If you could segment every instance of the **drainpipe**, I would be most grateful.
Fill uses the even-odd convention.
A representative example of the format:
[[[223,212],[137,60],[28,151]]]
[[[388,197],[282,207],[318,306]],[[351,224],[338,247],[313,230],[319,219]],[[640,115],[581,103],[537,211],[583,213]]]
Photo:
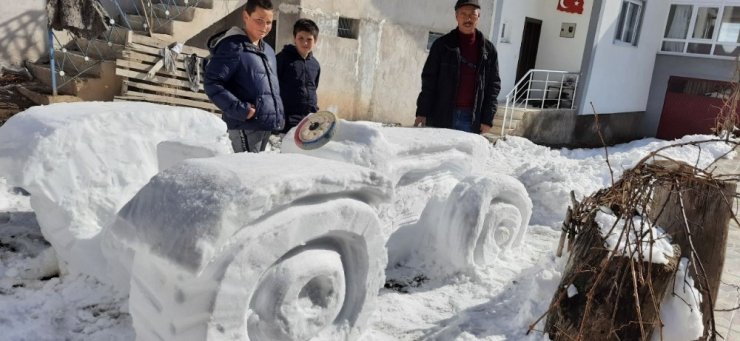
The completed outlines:
[[[52,89],[52,94],[55,98],[57,95],[57,88],[56,69],[54,53],[54,36],[53,29],[49,26],[48,33],[49,46],[50,64],[51,75]]]

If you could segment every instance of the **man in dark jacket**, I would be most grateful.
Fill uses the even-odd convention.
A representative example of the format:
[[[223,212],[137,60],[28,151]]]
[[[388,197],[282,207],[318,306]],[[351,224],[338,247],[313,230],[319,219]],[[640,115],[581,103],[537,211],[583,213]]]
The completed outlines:
[[[312,20],[303,18],[295,22],[293,29],[294,41],[295,45],[290,44],[285,46],[281,52],[277,54],[278,76],[280,83],[280,88],[286,116],[286,124],[283,132],[285,133],[300,122],[307,114],[318,112],[317,95],[317,89],[319,84],[320,70],[320,65],[318,61],[313,55],[312,50],[318,40],[319,28]]]
[[[284,113],[276,71],[276,62],[274,50],[262,39],[271,31],[273,20],[273,8],[271,0],[248,0],[242,15],[245,28],[233,27],[227,31],[215,35],[209,39],[208,44],[211,51],[211,59],[207,65],[204,80],[205,92],[214,104],[223,111],[222,118],[225,122],[235,152],[257,152],[264,151],[271,132],[281,130],[284,125]]]
[[[476,133],[486,133],[491,129],[493,118],[497,109],[497,98],[501,88],[498,66],[497,53],[493,45],[477,28],[480,12],[479,0],[457,0],[455,7],[456,20],[458,24],[457,28],[439,38],[433,43],[422,72],[422,88],[418,98],[415,126],[429,126],[443,128],[449,128]]]

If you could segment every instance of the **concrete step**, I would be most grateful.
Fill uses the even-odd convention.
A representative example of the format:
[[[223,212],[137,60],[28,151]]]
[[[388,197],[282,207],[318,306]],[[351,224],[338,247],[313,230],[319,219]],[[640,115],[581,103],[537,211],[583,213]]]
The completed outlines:
[[[171,35],[174,33],[174,20],[159,19],[161,20],[154,19],[151,23],[152,27],[152,33],[159,33]],[[149,32],[149,28],[145,17],[141,15],[129,14],[126,19],[132,30],[138,32]],[[119,18],[122,23],[124,18]]]
[[[102,61],[100,64],[100,78],[61,76],[57,74],[56,81],[58,94],[75,96],[87,101],[108,101],[112,100],[114,96],[120,94],[121,85],[122,83],[121,78],[115,75],[115,62],[111,61]],[[34,77],[41,83],[50,87],[52,86],[52,74],[50,65],[46,64],[26,63],[26,66]]]
[[[102,60],[113,60],[118,59],[125,47],[124,45],[97,39],[93,40],[89,40],[82,38],[78,38],[66,46],[70,50],[74,50],[79,51],[93,59]]]
[[[514,119],[519,119],[519,120],[523,119],[524,116],[527,111],[526,109],[518,108],[509,108],[507,112],[505,105],[501,105],[498,110],[495,116],[496,118],[500,117],[503,118],[504,114],[507,113],[507,121],[509,117],[510,117]]]
[[[166,20],[175,20],[179,21],[188,22],[192,21],[196,12],[196,8],[191,6],[186,7],[166,4],[154,4],[153,7],[154,18],[153,19],[154,22],[163,22]]]
[[[70,77],[68,76],[63,76],[59,75],[57,70],[57,93],[63,95],[76,96],[82,87],[82,83],[84,83],[84,79]],[[50,87],[52,86],[52,72],[49,64],[26,63],[26,66],[33,76],[36,79],[43,84]]]
[[[102,40],[107,42],[109,41],[117,45],[125,45],[127,42],[127,36],[130,29],[120,26],[113,26],[110,30],[99,36],[99,40]]]
[[[188,6],[208,9],[213,8],[214,4],[214,0],[174,0],[175,5],[180,6],[186,7]],[[173,2],[172,0],[152,0],[152,4],[172,4]]]
[[[157,37],[169,43],[176,42],[185,42],[202,31],[233,12],[242,8],[247,0],[219,0],[217,5],[214,0],[201,1],[193,0],[188,0],[187,3],[183,0],[161,0],[154,3],[165,4],[182,8],[187,8],[186,14],[183,18],[178,17],[174,20],[154,19],[152,33],[157,34],[165,34],[171,37]],[[135,14],[126,16],[134,31],[148,34],[148,29],[144,28],[145,19],[142,15]],[[172,7],[168,7],[170,11],[170,17],[179,12]],[[163,10],[158,10],[155,16],[160,16],[166,17]],[[161,5],[154,5],[153,8],[162,8]],[[121,22],[122,27],[126,25]],[[190,21],[181,21],[185,19]]]
[[[38,105],[47,105],[57,103],[62,103],[79,102],[84,100],[76,96],[64,95],[60,95],[54,96],[50,87],[45,87],[42,89],[30,89],[23,86],[18,86],[17,89],[20,93],[33,102]]]
[[[63,70],[67,76],[82,76],[96,78],[100,76],[100,60],[85,55],[79,51],[73,51],[66,49],[55,51],[55,59],[57,68]]]
[[[506,121],[506,125],[511,129],[516,129],[521,124],[522,120],[520,119],[508,119],[507,117]],[[504,124],[504,120],[503,116],[500,116],[496,115],[493,121],[493,126],[501,128]]]

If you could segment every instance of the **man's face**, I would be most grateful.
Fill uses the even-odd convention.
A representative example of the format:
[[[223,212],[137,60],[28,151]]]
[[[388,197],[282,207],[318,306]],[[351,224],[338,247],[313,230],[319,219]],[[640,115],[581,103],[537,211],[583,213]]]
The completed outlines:
[[[308,53],[312,51],[316,43],[316,38],[310,32],[302,31],[298,31],[294,38],[295,45],[300,54],[305,57]]]
[[[474,6],[468,5],[463,6],[456,10],[456,19],[458,24],[458,28],[462,33],[467,34],[471,34],[475,32],[479,20],[480,10]]]
[[[264,38],[271,30],[273,23],[273,11],[258,7],[257,7],[251,15],[244,11],[243,12],[243,19],[245,26],[245,30],[250,39],[254,42]]]

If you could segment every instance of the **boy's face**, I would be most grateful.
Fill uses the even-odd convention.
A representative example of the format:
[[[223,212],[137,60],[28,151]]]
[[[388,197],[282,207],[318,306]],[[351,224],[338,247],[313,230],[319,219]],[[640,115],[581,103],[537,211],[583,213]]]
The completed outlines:
[[[270,32],[273,24],[273,11],[258,7],[257,7],[251,15],[244,11],[243,12],[243,19],[245,26],[245,30],[251,40],[256,41],[262,39]]]
[[[310,32],[302,31],[298,31],[294,38],[295,45],[298,51],[302,56],[306,56],[310,52],[311,52],[317,41],[315,37]]]

